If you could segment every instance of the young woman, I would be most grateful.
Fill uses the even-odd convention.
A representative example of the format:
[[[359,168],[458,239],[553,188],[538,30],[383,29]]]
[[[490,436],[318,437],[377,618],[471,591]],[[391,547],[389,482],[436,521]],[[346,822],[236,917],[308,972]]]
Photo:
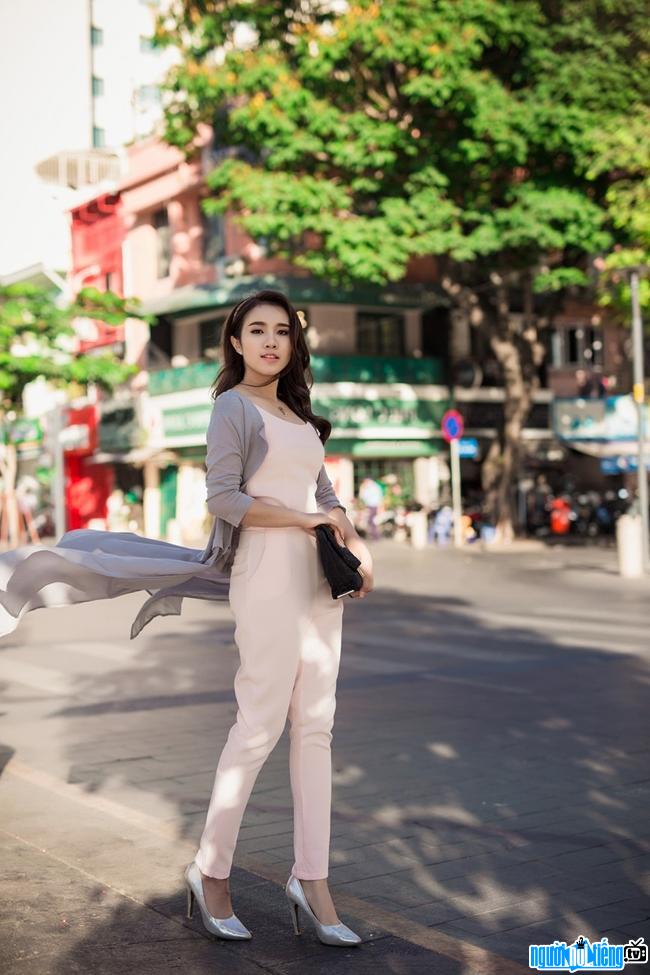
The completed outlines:
[[[228,516],[237,529],[231,557],[229,599],[236,621],[235,638],[241,660],[234,681],[238,710],[218,764],[206,821],[195,860],[185,869],[189,917],[196,898],[206,928],[218,936],[235,939],[252,937],[232,910],[229,879],[235,845],[244,811],[259,771],[283,732],[288,716],[290,723],[290,777],[294,808],[294,862],[285,889],[296,933],[300,905],[324,944],[355,945],[362,939],[339,920],[327,885],[331,805],[331,742],[341,645],[343,601],[333,599],[318,557],[315,526],[331,523],[338,538],[360,558],[363,587],[353,598],[364,598],[373,588],[372,559],[323,472],[324,445],[332,425],[312,412],[308,385],[309,355],[298,313],[282,293],[264,290],[240,302],[229,314],[223,329],[223,367],[213,389],[215,403],[208,433],[208,507],[218,518]],[[263,459],[242,484],[242,462],[231,448],[233,424],[243,430],[250,417],[266,443]],[[319,496],[329,510],[318,512]]]
[[[291,724],[290,773],[294,807],[295,860],[285,889],[297,934],[300,905],[325,944],[357,944],[361,939],[339,921],[327,886],[331,789],[331,742],[341,641],[343,602],[333,600],[318,556],[315,527],[326,522],[361,561],[363,587],[353,598],[363,598],[373,589],[372,560],[331,486],[322,459],[332,424],[312,412],[308,385],[309,355],[298,314],[281,292],[263,291],[241,301],[227,316],[223,337],[224,364],[213,389],[215,400],[207,433],[206,480],[208,511],[214,515],[212,530],[204,552],[127,532],[76,529],[65,533],[54,545],[24,545],[0,555],[0,637],[13,632],[26,612],[143,591],[150,593],[131,626],[132,640],[156,616],[179,615],[184,597],[229,600],[236,619],[235,637],[241,660],[234,682],[238,711],[219,761],[206,822],[195,859],[185,870],[189,917],[197,899],[206,928],[225,939],[252,937],[231,910],[229,874],[241,820],[258,772],[281,735],[288,716]]]

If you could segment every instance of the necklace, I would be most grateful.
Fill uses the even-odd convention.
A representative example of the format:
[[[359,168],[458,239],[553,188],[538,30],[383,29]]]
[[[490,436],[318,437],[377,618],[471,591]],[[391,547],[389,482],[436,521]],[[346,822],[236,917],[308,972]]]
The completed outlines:
[[[278,408],[283,415],[284,417],[288,416],[288,414],[284,407],[280,404],[278,404]],[[250,388],[256,388],[256,384],[247,384],[243,382],[239,384],[242,385],[246,386]]]

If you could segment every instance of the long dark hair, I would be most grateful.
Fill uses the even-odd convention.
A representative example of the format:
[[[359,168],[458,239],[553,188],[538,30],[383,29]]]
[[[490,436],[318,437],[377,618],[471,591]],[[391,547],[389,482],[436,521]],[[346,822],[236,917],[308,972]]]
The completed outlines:
[[[305,421],[311,421],[317,429],[322,443],[326,443],[333,425],[325,418],[312,413],[310,389],[313,384],[313,377],[310,366],[310,356],[301,321],[295,308],[285,295],[278,291],[267,289],[252,294],[242,300],[230,310],[223,326],[221,348],[223,364],[211,388],[211,395],[214,400],[223,392],[242,382],[245,372],[243,356],[238,353],[230,340],[231,335],[240,341],[244,319],[248,312],[259,304],[268,303],[281,307],[288,317],[292,354],[289,362],[283,371],[260,385],[267,385],[278,379],[277,395],[280,400]]]

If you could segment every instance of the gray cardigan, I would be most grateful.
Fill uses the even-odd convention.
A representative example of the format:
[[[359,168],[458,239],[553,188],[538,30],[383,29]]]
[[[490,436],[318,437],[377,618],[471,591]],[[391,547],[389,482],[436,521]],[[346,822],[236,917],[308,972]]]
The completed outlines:
[[[217,549],[216,564],[230,572],[238,542],[241,522],[254,499],[241,491],[241,486],[249,480],[262,463],[268,449],[262,415],[246,396],[233,389],[229,389],[219,395],[215,401],[207,430],[206,485],[208,511],[215,516],[205,555]],[[334,491],[323,464],[319,473],[316,486],[316,503],[321,510],[328,511],[338,506],[346,511]]]
[[[208,511],[215,517],[205,551],[125,532],[79,529],[66,532],[55,545],[24,545],[0,555],[0,637],[14,631],[25,613],[38,608],[62,606],[142,591],[150,594],[133,621],[130,634],[132,640],[155,616],[180,614],[184,596],[222,601],[229,598],[230,570],[239,539],[241,521],[254,499],[240,489],[258,468],[267,452],[263,417],[252,402],[232,388],[216,397],[207,431],[206,483]],[[337,498],[323,466],[317,479],[316,496],[318,506],[326,512],[337,505],[346,510]]]

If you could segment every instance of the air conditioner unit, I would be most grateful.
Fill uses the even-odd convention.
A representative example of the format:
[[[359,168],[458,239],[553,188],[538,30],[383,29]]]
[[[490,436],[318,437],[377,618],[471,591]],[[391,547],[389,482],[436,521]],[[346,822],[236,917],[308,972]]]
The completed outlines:
[[[248,269],[248,262],[242,255],[236,254],[232,254],[218,258],[215,264],[219,278],[230,277],[238,277],[244,275]]]

